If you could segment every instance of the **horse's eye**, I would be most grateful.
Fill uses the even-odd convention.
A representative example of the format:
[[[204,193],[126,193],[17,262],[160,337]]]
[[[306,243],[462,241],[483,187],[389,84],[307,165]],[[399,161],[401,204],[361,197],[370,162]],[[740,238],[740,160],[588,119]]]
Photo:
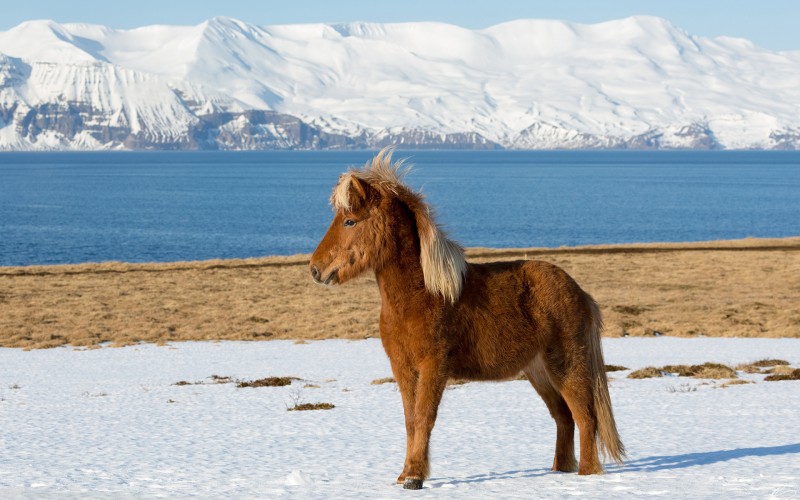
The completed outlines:
[[[344,222],[344,227],[351,227],[356,225],[356,221],[355,221],[351,219],[346,219]]]

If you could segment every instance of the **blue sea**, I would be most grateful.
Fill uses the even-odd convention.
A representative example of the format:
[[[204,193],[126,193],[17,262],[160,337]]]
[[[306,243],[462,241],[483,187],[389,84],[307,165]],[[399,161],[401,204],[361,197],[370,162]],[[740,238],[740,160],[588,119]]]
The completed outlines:
[[[312,252],[333,217],[327,200],[339,174],[350,166],[360,166],[374,155],[370,151],[303,152],[176,152],[0,153],[0,265],[21,265],[115,261],[139,262],[238,258]],[[606,243],[706,240],[800,235],[800,152],[526,151],[397,151],[394,158],[407,158],[414,166],[406,181],[423,191],[451,236],[466,246],[507,247],[551,247]]]

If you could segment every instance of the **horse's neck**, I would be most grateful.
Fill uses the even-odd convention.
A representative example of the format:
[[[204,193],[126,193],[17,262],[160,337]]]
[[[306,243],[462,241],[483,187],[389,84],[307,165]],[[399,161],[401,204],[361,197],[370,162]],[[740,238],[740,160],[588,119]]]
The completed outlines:
[[[426,289],[422,265],[420,260],[421,246],[415,216],[407,206],[397,201],[390,209],[390,222],[387,226],[387,233],[384,237],[381,264],[375,268],[376,280],[379,286],[382,300],[382,318],[394,318],[402,322],[430,308],[432,297]]]
[[[383,261],[382,265],[375,271],[376,279],[380,289],[382,300],[382,306],[405,310],[410,307],[417,307],[416,302],[426,297],[427,293],[424,283],[424,277],[420,260],[419,239],[408,231],[401,231],[392,249]]]

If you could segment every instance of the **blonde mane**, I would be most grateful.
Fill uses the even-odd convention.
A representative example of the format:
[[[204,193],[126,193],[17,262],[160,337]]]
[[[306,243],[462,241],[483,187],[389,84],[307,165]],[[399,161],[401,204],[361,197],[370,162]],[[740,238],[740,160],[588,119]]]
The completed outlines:
[[[352,169],[342,175],[331,196],[331,203],[335,210],[351,211],[352,207],[351,192],[351,184],[354,177],[385,193],[390,193],[406,204],[414,215],[421,247],[420,259],[426,290],[435,295],[440,295],[452,304],[460,298],[467,267],[463,248],[456,242],[448,238],[446,234],[436,222],[432,209],[421,193],[415,192],[403,183],[403,177],[408,171],[402,160],[392,163],[393,148],[384,148],[360,169]]]

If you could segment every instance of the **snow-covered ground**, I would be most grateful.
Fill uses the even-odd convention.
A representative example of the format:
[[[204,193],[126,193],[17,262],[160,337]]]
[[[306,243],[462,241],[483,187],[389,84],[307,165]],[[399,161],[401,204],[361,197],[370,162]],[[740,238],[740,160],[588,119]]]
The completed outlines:
[[[720,388],[719,382],[674,377],[640,380],[627,379],[627,372],[612,373],[611,389],[618,425],[631,457],[624,467],[609,465],[605,475],[586,477],[549,471],[556,431],[544,405],[527,382],[473,383],[447,389],[432,440],[432,476],[421,492],[406,491],[393,483],[402,466],[405,437],[399,393],[394,384],[370,385],[373,380],[391,375],[388,363],[378,340],[299,343],[281,341],[265,342],[181,343],[165,347],[150,345],[82,351],[65,348],[27,352],[0,348],[0,497],[110,497],[409,498],[560,498],[568,496],[603,498],[654,496],[665,498],[800,498],[800,382],[765,382],[762,375],[739,375],[756,383]],[[652,365],[714,361],[735,364],[776,356],[800,366],[800,339],[722,339],[626,338],[604,340],[607,363],[636,368]],[[301,379],[286,387],[245,388],[210,382],[212,374],[248,380],[271,376],[293,376]],[[325,411],[286,411],[296,402],[331,402],[336,408]],[[200,385],[174,385],[178,381],[207,382]]]

